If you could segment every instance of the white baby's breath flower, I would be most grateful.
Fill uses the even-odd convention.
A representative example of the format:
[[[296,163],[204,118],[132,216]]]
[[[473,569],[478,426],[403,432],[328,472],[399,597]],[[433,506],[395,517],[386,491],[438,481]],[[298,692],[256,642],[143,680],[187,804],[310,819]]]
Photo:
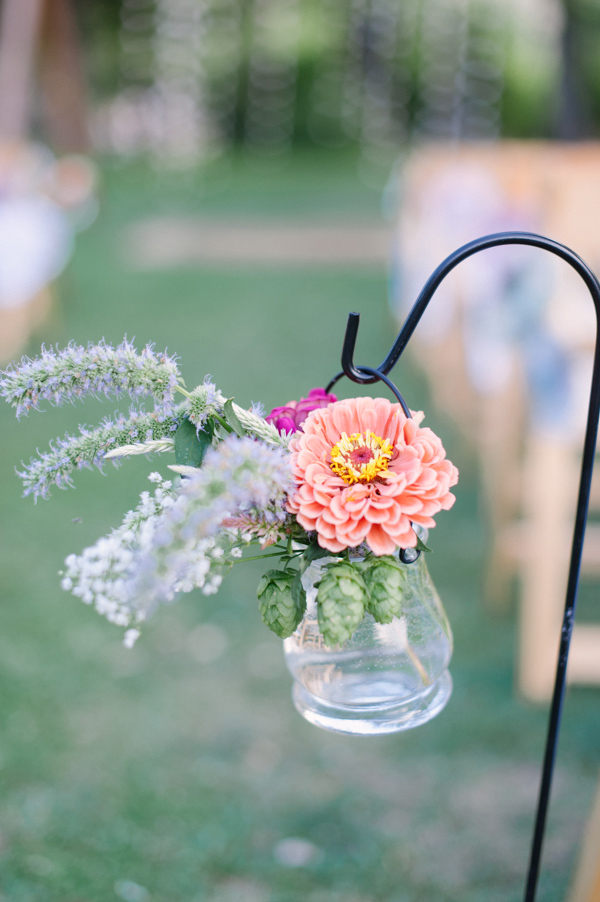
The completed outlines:
[[[140,630],[133,628],[126,630],[123,641],[123,645],[128,649],[132,649],[140,635]]]
[[[202,542],[212,543],[210,558],[216,562],[225,558],[243,540],[240,534],[221,528],[228,517],[252,508],[273,509],[273,527],[277,521],[276,509],[286,518],[281,503],[285,495],[293,486],[288,452],[253,440],[232,435],[215,447],[209,449],[202,468],[185,480],[176,499],[161,518],[147,551],[137,555],[133,567],[132,594],[148,599],[149,604],[172,600],[177,587],[193,583],[207,592],[215,591],[220,581],[220,572],[216,567],[209,580],[203,571],[201,584],[194,575],[194,548],[200,548]]]
[[[157,487],[153,498],[148,492],[143,492],[137,508],[127,513],[121,526],[86,549],[79,555],[72,554],[67,557],[61,586],[88,604],[94,604],[98,612],[115,624],[127,626],[140,620],[140,609],[126,588],[138,544],[150,541],[154,525],[160,516],[175,501],[170,482],[164,482],[159,474],[151,474]],[[156,475],[162,481],[156,482]]]
[[[174,550],[169,544],[168,529],[169,515],[181,501],[181,489],[175,490],[170,480],[163,480],[159,473],[151,473],[150,478],[155,485],[154,495],[142,491],[138,506],[126,514],[120,527],[78,555],[70,555],[65,563],[62,586],[85,603],[94,605],[97,611],[114,624],[130,628],[125,635],[125,644],[130,648],[136,638],[137,627],[151,614],[158,601],[172,601],[180,593],[199,588],[206,594],[215,594],[221,582],[223,571],[228,568],[234,541],[224,532],[220,535],[190,535]],[[170,560],[175,550],[185,558],[185,566],[168,573],[168,579],[161,579],[161,593],[140,591],[139,569],[147,562],[163,552]]]

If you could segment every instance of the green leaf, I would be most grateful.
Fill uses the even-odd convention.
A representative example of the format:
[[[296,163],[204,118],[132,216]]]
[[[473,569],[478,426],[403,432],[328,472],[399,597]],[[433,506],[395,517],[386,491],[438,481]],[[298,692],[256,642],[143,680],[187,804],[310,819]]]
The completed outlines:
[[[204,429],[200,429],[197,434],[196,427],[185,417],[176,430],[174,439],[176,464],[186,466],[201,467],[206,453],[211,444],[214,432],[214,427],[212,421],[208,420]]]
[[[233,399],[229,399],[224,403],[223,414],[228,424],[239,437],[243,437],[246,435],[246,431],[239,420],[233,409]]]
[[[302,615],[306,607],[306,593],[301,581],[302,573],[297,570],[291,585],[291,589],[292,597],[297,608],[302,611]]]
[[[420,552],[426,552],[430,553],[431,549],[425,545],[418,535],[417,538],[416,550]]]
[[[310,544],[302,556],[305,561],[307,566],[311,564],[314,561],[326,556],[332,556],[333,554],[330,550],[323,548],[316,542]]]
[[[310,543],[302,553],[299,559],[299,567],[301,575],[305,572],[312,562],[321,558],[332,554],[329,550],[321,548],[315,541]]]

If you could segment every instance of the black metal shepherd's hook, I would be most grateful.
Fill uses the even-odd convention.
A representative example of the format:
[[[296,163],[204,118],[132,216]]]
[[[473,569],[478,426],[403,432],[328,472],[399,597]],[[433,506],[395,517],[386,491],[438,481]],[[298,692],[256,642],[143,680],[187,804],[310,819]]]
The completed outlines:
[[[356,312],[349,315],[342,353],[342,370],[327,386],[327,392],[344,375],[356,383],[367,384],[382,380],[393,390],[406,412],[406,405],[387,376],[402,354],[433,295],[445,277],[462,261],[482,250],[503,245],[525,245],[544,249],[566,261],[582,278],[591,294],[596,312],[597,329],[592,380],[571,556],[556,675],[550,711],[535,824],[532,841],[524,902],[534,902],[538,878],[564,695],[567,663],[574,619],[596,444],[600,411],[600,351],[598,339],[598,326],[600,322],[600,283],[585,262],[566,246],[542,236],[524,232],[502,232],[481,238],[464,245],[448,257],[434,272],[425,285],[409,314],[392,348],[380,366],[376,370],[355,365],[353,358],[360,317]]]

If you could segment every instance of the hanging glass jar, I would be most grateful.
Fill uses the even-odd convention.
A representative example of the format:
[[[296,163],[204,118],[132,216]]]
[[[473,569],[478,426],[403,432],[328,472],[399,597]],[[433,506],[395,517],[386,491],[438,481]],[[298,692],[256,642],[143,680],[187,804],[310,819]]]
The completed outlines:
[[[311,723],[331,731],[359,735],[378,735],[406,730],[427,722],[444,708],[452,692],[452,680],[447,668],[452,654],[452,635],[448,620],[428,571],[423,553],[413,562],[400,564],[404,574],[401,614],[388,623],[379,623],[368,612],[350,639],[341,645],[327,647],[318,626],[317,586],[325,567],[334,558],[323,558],[313,563],[303,575],[303,584],[307,594],[307,611],[296,631],[284,641],[284,652],[287,666],[294,680],[292,696],[296,709]]]

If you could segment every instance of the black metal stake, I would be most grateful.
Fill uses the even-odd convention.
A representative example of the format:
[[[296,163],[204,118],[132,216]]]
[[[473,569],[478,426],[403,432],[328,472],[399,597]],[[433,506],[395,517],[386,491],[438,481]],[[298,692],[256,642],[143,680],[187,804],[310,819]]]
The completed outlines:
[[[344,375],[358,384],[369,384],[381,380],[394,390],[394,386],[386,377],[401,356],[433,295],[445,277],[461,262],[479,251],[502,245],[523,245],[541,248],[563,259],[581,276],[591,294],[596,313],[597,329],[592,380],[567,588],[554,690],[550,708],[548,728],[525,893],[524,902],[534,902],[536,893],[563,704],[568,656],[575,612],[583,546],[586,525],[600,411],[600,351],[598,339],[598,326],[600,322],[600,282],[583,260],[567,247],[546,237],[526,232],[503,232],[483,237],[465,245],[446,258],[429,278],[412,308],[392,348],[377,370],[356,366],[353,359],[360,317],[357,313],[349,314],[342,354],[342,369],[327,386],[327,392]],[[404,403],[396,389],[395,395]]]

